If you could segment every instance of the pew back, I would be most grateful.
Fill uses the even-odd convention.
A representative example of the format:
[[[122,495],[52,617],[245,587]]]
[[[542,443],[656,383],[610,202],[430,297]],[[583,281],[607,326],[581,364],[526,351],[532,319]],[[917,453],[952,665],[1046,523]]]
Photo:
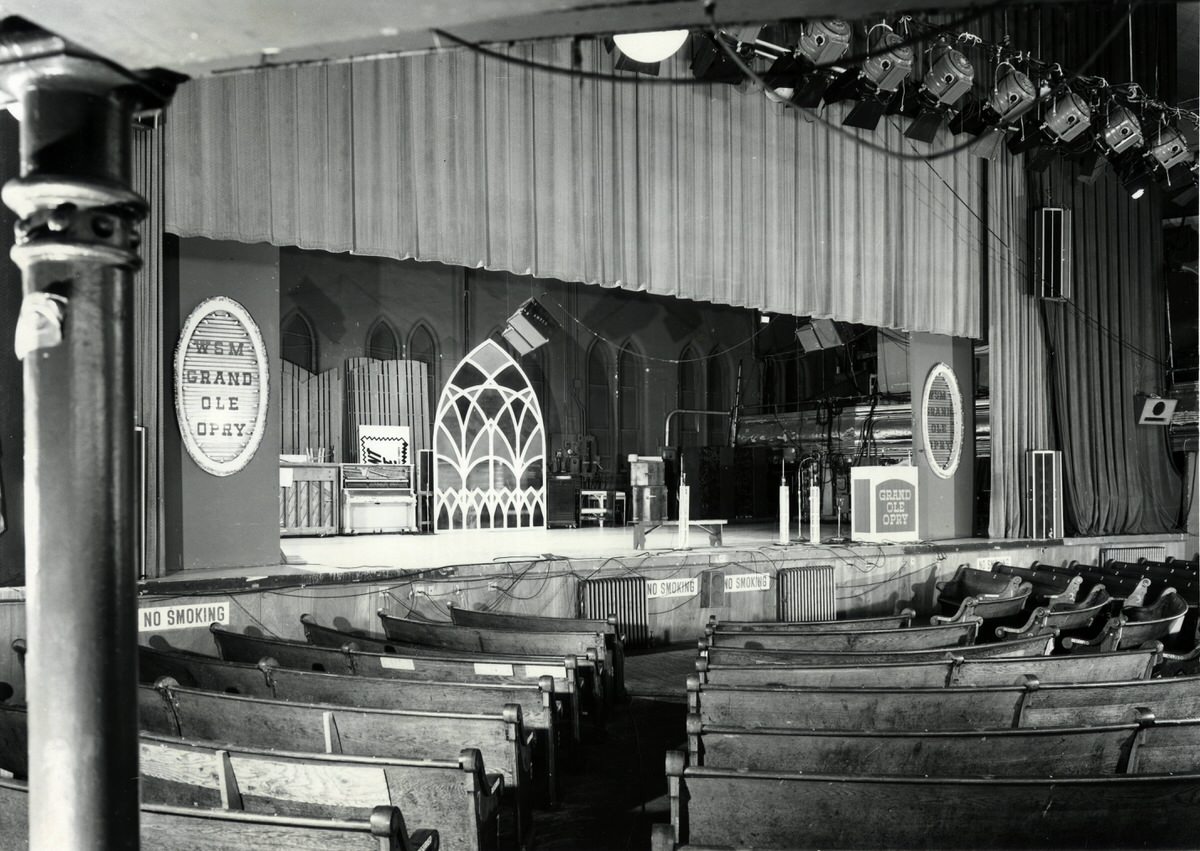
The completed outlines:
[[[714,615],[710,616],[708,627],[715,631],[726,633],[748,632],[752,633],[796,630],[826,632],[855,631],[882,629],[899,629],[911,627],[917,613],[909,607],[894,615],[840,620],[792,622],[722,621]]]
[[[922,662],[952,659],[956,657],[971,658],[1034,656],[1050,655],[1055,636],[1051,633],[1001,643],[981,644],[952,648],[937,648],[917,650],[845,651],[767,650],[743,648],[713,647],[702,646],[711,665],[754,665],[775,663],[814,666]]]
[[[974,644],[982,620],[971,619],[960,623],[902,629],[880,629],[856,631],[811,631],[800,628],[788,631],[776,630],[765,632],[740,632],[728,633],[718,630],[708,634],[708,646],[713,647],[831,652],[852,651],[891,651],[968,646]]]

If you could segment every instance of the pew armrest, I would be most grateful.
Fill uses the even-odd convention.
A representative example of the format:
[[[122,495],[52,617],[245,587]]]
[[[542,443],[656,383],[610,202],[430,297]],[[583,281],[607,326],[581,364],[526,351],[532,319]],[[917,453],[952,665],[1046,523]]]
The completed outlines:
[[[973,617],[975,608],[978,602],[977,597],[966,597],[961,602],[958,609],[954,614],[949,616],[935,615],[930,618],[930,624],[936,626],[963,622]]]
[[[412,832],[409,836],[409,847],[414,851],[438,851],[440,844],[440,838],[437,830],[429,829],[419,829]]]
[[[1046,624],[1048,613],[1047,609],[1038,606],[1031,614],[1027,622],[1021,627],[998,626],[995,630],[996,637],[1001,640],[1011,637],[1014,638],[1035,636],[1047,631]]]

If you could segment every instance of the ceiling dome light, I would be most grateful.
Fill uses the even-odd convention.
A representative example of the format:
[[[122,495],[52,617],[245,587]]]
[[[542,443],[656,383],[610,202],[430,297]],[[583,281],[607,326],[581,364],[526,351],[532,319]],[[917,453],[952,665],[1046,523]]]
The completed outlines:
[[[663,61],[677,52],[688,38],[689,30],[674,30],[614,35],[613,41],[625,56],[637,62],[649,64]]]

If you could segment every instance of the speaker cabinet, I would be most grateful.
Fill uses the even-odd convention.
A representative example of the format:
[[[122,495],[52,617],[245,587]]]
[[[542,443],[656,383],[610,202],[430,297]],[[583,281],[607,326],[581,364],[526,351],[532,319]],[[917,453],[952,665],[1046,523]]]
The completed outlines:
[[[1030,537],[1034,539],[1060,539],[1064,537],[1062,490],[1062,452],[1049,450],[1035,450],[1027,453],[1029,492],[1028,500]]]
[[[1136,396],[1136,408],[1138,412],[1138,425],[1155,425],[1168,426],[1172,421],[1178,400],[1156,397]]]
[[[1071,210],[1062,208],[1042,208],[1034,212],[1034,292],[1043,299],[1063,301],[1070,300],[1072,288],[1072,239]]]

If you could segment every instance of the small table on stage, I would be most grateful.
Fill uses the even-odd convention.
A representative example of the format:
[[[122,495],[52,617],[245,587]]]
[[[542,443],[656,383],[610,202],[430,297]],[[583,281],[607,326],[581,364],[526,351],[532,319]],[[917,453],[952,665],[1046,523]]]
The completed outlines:
[[[580,490],[580,500],[579,515],[581,524],[589,519],[596,520],[602,529],[608,514],[608,490]]]
[[[729,521],[722,519],[695,519],[688,521],[688,527],[696,527],[707,533],[709,538],[709,546],[718,547],[723,544],[723,528]],[[647,534],[661,527],[679,527],[679,520],[663,520],[659,521],[634,522],[634,549],[644,549]]]

